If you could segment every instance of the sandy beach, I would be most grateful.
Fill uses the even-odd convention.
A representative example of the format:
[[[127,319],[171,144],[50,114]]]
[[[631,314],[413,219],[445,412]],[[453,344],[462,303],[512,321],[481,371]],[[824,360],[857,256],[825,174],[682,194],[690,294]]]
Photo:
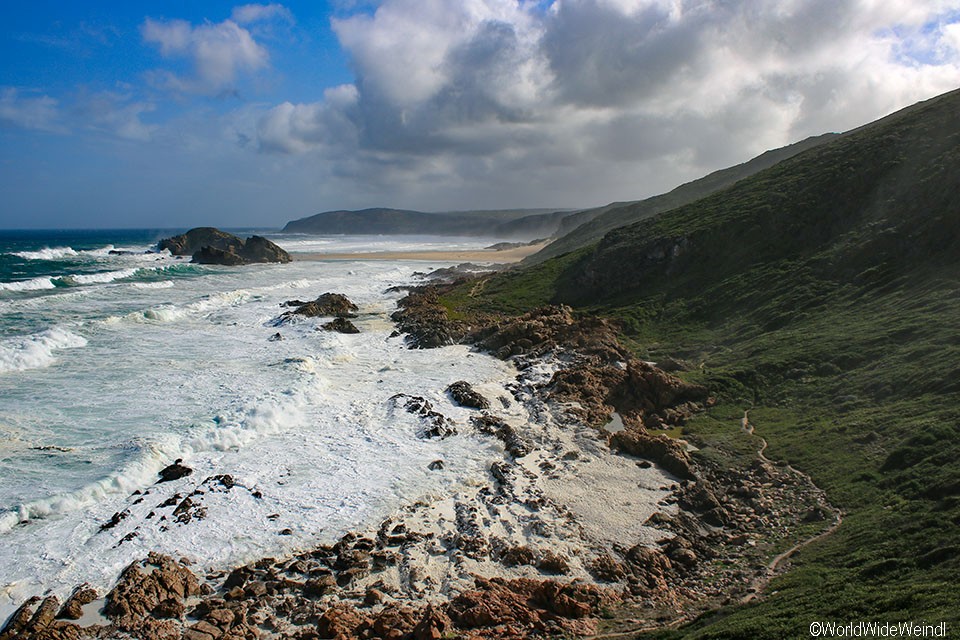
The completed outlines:
[[[542,249],[547,243],[518,247],[502,250],[482,249],[478,250],[432,251],[394,251],[372,252],[330,253],[295,253],[291,255],[295,261],[359,260],[387,260],[391,261],[408,260],[437,262],[452,261],[461,262],[516,263]]]

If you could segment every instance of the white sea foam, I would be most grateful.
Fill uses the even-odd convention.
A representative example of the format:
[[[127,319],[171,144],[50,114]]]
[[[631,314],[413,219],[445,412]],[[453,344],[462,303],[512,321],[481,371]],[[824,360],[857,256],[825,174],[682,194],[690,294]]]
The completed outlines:
[[[163,280],[165,281],[147,282],[136,282],[132,283],[132,287],[140,289],[162,289],[173,288],[176,284],[170,280]]]
[[[87,274],[76,274],[62,277],[63,281],[80,285],[103,284],[131,277],[137,274],[141,270],[138,268],[129,268],[120,270]]]
[[[59,350],[82,347],[87,345],[87,340],[83,337],[62,328],[53,328],[31,335],[6,339],[0,342],[0,373],[47,367],[56,361],[55,351]]]
[[[139,272],[149,270],[160,270],[165,267],[155,267],[151,269],[137,267],[117,270],[91,273],[81,273],[58,276],[39,277],[30,280],[9,282],[0,282],[0,291],[9,291],[13,292],[47,290],[56,288],[58,284],[62,286],[85,286],[99,284],[105,284],[136,276]]]
[[[241,304],[251,296],[250,290],[236,290],[211,295],[200,300],[183,306],[171,305],[163,305],[128,314],[124,319],[136,322],[151,321],[164,323],[175,322],[191,316],[202,316],[220,309]]]
[[[31,520],[46,518],[79,510],[118,494],[129,495],[132,491],[150,484],[156,479],[158,471],[171,461],[169,451],[175,451],[170,442],[147,443],[143,448],[143,454],[122,470],[98,481],[71,492],[25,503],[17,506],[12,510],[0,515],[0,533],[8,531],[13,527]]]
[[[6,282],[0,282],[0,291],[10,291],[14,292],[43,290],[54,289],[55,285],[52,278],[48,277],[40,277],[22,281]]]
[[[74,297],[37,296],[44,303],[34,309],[11,297],[11,322],[59,317],[83,322],[81,331],[68,324],[77,345],[87,346],[53,366],[0,376],[0,424],[18,425],[18,437],[5,440],[4,456],[16,461],[16,475],[0,474],[0,558],[0,620],[28,596],[49,590],[62,596],[86,580],[105,590],[126,564],[152,550],[191,557],[205,567],[222,567],[306,545],[373,522],[401,504],[486,471],[496,445],[462,434],[442,441],[419,440],[412,415],[390,416],[388,399],[395,393],[420,394],[461,425],[466,423],[470,411],[451,405],[443,389],[457,378],[493,386],[512,377],[509,365],[458,346],[439,350],[406,350],[387,319],[399,294],[383,294],[387,287],[409,281],[417,265],[301,262],[227,270],[193,267],[171,287],[132,281],[120,286],[76,286]],[[294,298],[311,299],[326,291],[342,292],[360,306],[359,334],[349,336],[317,330],[320,320],[275,329],[262,324],[282,312],[279,303]],[[174,494],[222,472],[233,475],[239,487],[229,492],[204,494],[205,520],[160,527],[148,513]],[[49,362],[71,343],[61,328],[22,337],[34,359],[18,356],[17,364]],[[154,484],[159,470],[181,456],[195,474],[178,482]],[[99,526],[124,509],[131,513],[118,527],[101,532]],[[442,472],[426,468],[435,459],[457,460]],[[109,257],[116,266],[138,266],[131,256]],[[41,452],[29,448],[38,444],[62,446],[65,451]],[[16,353],[7,338],[3,358]],[[150,492],[140,504],[132,491]],[[138,536],[119,545],[120,540],[135,530]],[[268,340],[279,331],[284,340]],[[293,535],[277,536],[286,527]]]
[[[45,248],[34,251],[13,252],[12,254],[21,258],[29,260],[58,260],[67,257],[77,256],[79,253],[70,247],[57,247],[53,248]]]
[[[482,238],[467,236],[451,236],[447,237],[402,235],[314,236],[294,234],[274,236],[270,239],[289,252],[294,253],[369,253],[435,250],[463,250],[480,249],[503,240],[495,238]]]
[[[31,251],[14,252],[11,254],[24,259],[31,260],[62,260],[63,258],[84,257],[96,258],[109,256],[111,251],[115,251],[115,246],[111,244],[95,249],[77,251],[71,247],[64,247],[44,248],[39,250]],[[138,251],[138,249],[132,248],[125,249],[125,251]]]

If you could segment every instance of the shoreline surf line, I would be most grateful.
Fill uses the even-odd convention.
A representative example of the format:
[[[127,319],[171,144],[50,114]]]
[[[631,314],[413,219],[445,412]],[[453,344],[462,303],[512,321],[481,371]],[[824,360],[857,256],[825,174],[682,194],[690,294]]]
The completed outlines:
[[[290,253],[294,261],[317,261],[336,260],[340,261],[355,260],[372,260],[395,261],[409,260],[422,261],[458,261],[465,262],[469,261],[497,263],[515,263],[535,253],[544,247],[547,243],[535,245],[519,247],[497,251],[488,249],[468,250],[421,250],[370,252],[318,252]]]

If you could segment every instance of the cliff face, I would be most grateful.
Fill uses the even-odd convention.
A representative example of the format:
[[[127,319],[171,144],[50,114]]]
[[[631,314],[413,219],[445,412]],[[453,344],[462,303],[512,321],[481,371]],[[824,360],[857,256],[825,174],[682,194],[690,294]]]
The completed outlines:
[[[233,266],[254,263],[287,263],[292,260],[287,252],[271,241],[260,236],[252,236],[244,240],[232,234],[210,227],[193,228],[184,234],[161,240],[158,244],[159,250],[168,250],[175,256],[192,255],[192,262],[200,264],[215,264]]]

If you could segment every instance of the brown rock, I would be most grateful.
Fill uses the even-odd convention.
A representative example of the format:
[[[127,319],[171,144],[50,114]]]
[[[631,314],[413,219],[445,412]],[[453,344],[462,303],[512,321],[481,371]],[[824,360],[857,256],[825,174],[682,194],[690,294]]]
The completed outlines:
[[[532,451],[532,446],[523,438],[517,432],[511,425],[500,419],[485,413],[479,416],[473,416],[470,421],[480,432],[494,436],[503,442],[506,450],[515,458],[524,457]]]
[[[204,620],[191,625],[190,629],[197,632],[209,635],[214,638],[219,638],[223,632],[219,627],[214,625],[209,622]]]
[[[7,621],[5,625],[0,631],[0,640],[14,640],[20,637],[26,630],[35,611],[35,608],[40,601],[39,597],[33,596],[22,604]]]
[[[380,590],[371,586],[365,591],[363,603],[367,606],[374,606],[383,603],[387,596]]]
[[[626,575],[626,571],[622,564],[617,561],[609,554],[604,554],[592,560],[586,567],[589,573],[598,581],[611,583],[621,581]]]
[[[479,409],[488,409],[490,405],[489,401],[484,397],[475,391],[471,385],[465,381],[458,381],[449,385],[446,390],[457,404],[464,407]]]
[[[394,605],[388,605],[377,614],[369,626],[369,633],[372,637],[385,640],[399,640],[411,634],[417,625],[419,617],[417,612],[410,607]]]
[[[569,573],[569,566],[568,559],[561,554],[554,553],[553,551],[547,550],[542,555],[536,565],[539,570],[546,573],[557,575]]]
[[[488,580],[477,578],[477,590],[464,592],[453,599],[447,607],[447,612],[453,622],[461,628],[495,628],[504,631],[497,638],[507,633],[525,637],[528,632],[547,630],[549,624],[561,630],[577,626],[574,621],[590,616],[596,612],[603,601],[612,597],[593,585],[563,584],[557,582],[520,579],[509,581],[497,578]]]
[[[414,640],[440,640],[450,634],[453,629],[453,623],[448,615],[443,611],[437,608],[432,605],[428,605],[423,611],[422,617],[413,630],[413,634]]]
[[[506,550],[501,557],[501,563],[507,566],[533,565],[536,563],[536,554],[532,549],[526,546],[515,546]]]
[[[361,332],[353,323],[345,318],[338,317],[333,320],[322,325],[324,330],[337,332],[343,334],[357,334]]]
[[[651,596],[656,595],[663,595],[669,591],[668,575],[672,569],[670,561],[662,551],[640,545],[637,545],[629,550],[626,555],[627,566],[630,573],[631,590],[637,595]]]
[[[44,598],[37,610],[34,614],[29,623],[29,627],[36,632],[41,630],[50,625],[54,620],[56,615],[60,608],[60,604],[59,599],[55,596],[49,596]]]
[[[692,468],[690,458],[683,443],[662,434],[654,435],[639,429],[629,428],[613,434],[610,439],[611,446],[635,456],[652,460],[674,475],[686,479],[694,479],[695,475]]]
[[[151,612],[154,617],[164,619],[181,619],[185,612],[185,606],[182,600],[175,598],[168,598],[157,605]]]
[[[188,568],[169,557],[151,552],[146,560],[133,563],[124,570],[116,586],[108,595],[104,612],[120,630],[135,632],[140,630],[149,614],[164,601],[171,599],[182,602],[184,598],[199,594],[199,586],[196,578]]]
[[[98,595],[97,591],[88,584],[78,586],[64,604],[57,617],[66,619],[77,620],[81,618],[83,614],[82,607],[97,599]]]
[[[323,612],[318,623],[317,628],[320,638],[336,640],[351,640],[356,637],[356,630],[363,625],[369,625],[369,619],[364,616],[351,605],[344,603],[339,603]]]
[[[343,294],[326,292],[313,301],[304,303],[300,300],[287,302],[284,306],[295,306],[296,308],[281,315],[281,320],[290,318],[294,316],[313,317],[336,317],[345,318],[354,317],[358,307]]]
[[[229,609],[222,608],[212,610],[205,616],[205,620],[223,629],[227,629],[232,626],[237,619],[235,612]]]

